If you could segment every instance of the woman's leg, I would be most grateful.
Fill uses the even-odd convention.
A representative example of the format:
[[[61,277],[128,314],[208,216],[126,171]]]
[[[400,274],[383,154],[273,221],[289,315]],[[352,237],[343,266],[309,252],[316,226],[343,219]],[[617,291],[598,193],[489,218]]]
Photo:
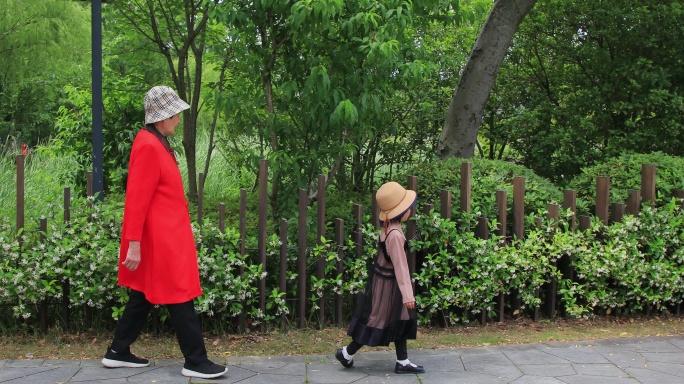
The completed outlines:
[[[116,353],[122,354],[126,354],[130,352],[130,346],[137,338],[140,334],[145,323],[152,304],[147,300],[142,292],[130,290],[129,298],[117,327],[110,349]]]
[[[208,361],[207,353],[202,334],[200,323],[194,309],[193,300],[179,304],[167,304],[173,326],[176,332],[177,338],[181,351],[185,358],[187,364],[196,365]]]

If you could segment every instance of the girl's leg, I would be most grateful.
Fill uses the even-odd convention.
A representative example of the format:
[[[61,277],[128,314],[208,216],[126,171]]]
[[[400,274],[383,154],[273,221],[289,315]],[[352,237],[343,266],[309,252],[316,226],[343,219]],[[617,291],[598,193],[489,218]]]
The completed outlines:
[[[407,347],[407,339],[401,339],[399,340],[395,340],[395,344],[397,360],[395,367],[395,373],[399,374],[410,373],[416,374],[417,373],[424,373],[425,369],[421,366],[411,363],[408,358]]]
[[[363,344],[357,343],[356,341],[352,340],[348,345],[346,348],[346,352],[349,356],[353,356],[362,346],[363,348]]]
[[[407,340],[405,339],[400,339],[394,341],[396,351],[397,361],[403,361],[408,359],[407,344]]]
[[[336,359],[346,368],[349,368],[353,366],[353,356],[363,345],[352,340],[349,345],[337,350],[335,354]]]

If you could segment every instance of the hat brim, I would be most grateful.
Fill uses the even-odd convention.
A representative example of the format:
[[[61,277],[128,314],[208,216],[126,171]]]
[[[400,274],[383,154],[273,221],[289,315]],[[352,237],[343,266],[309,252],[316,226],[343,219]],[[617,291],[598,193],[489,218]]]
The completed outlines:
[[[166,105],[163,110],[150,111],[146,112],[145,120],[145,124],[150,124],[164,120],[174,116],[179,113],[190,108],[190,107],[186,102],[179,98]]]
[[[381,211],[379,214],[379,218],[381,221],[385,221],[389,219],[390,221],[402,216],[407,210],[415,205],[417,198],[417,193],[412,190],[406,190],[406,194],[400,203],[390,211]]]

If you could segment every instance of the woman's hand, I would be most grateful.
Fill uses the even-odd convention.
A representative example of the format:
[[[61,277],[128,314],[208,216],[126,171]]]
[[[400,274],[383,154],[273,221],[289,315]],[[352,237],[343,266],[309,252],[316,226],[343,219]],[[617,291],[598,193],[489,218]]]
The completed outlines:
[[[414,309],[415,307],[416,302],[415,301],[411,301],[411,302],[404,303],[404,306],[408,309]]]
[[[130,240],[126,258],[122,263],[128,270],[132,271],[136,270],[140,262],[140,241],[131,241]]]

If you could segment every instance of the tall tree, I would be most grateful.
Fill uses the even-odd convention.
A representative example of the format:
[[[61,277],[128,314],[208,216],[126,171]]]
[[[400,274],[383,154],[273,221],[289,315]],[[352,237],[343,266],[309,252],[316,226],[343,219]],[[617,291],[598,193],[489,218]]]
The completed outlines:
[[[526,18],[514,40],[513,47],[497,79],[497,90],[505,99],[500,108],[511,111],[500,123],[499,131],[512,135],[511,145],[522,163],[539,174],[562,183],[568,181],[584,167],[625,152],[649,153],[655,150],[678,156],[684,155],[684,72],[681,67],[681,59],[684,52],[684,30],[680,26],[684,11],[683,3],[663,0],[626,0],[599,2],[587,0],[569,1],[540,0],[536,7]]]
[[[280,191],[272,197],[274,218],[280,214],[279,207],[291,206],[299,189],[309,189],[312,202],[315,198],[317,174],[326,174],[328,183],[341,183],[363,192],[373,187],[375,170],[392,161],[407,161],[415,156],[416,148],[410,144],[427,142],[424,127],[407,126],[409,121],[433,123],[426,117],[433,109],[418,94],[435,96],[430,90],[414,91],[440,76],[432,56],[426,54],[426,30],[436,23],[453,23],[459,13],[456,1],[434,0],[417,3],[399,0],[385,1],[371,0],[349,1],[334,0],[320,1],[305,0],[299,1],[278,0],[269,2],[223,2],[216,8],[221,20],[241,31],[239,40],[251,53],[238,61],[246,80],[238,89],[230,89],[228,98],[242,98],[228,104],[241,109],[241,114],[226,113],[246,123],[246,130],[255,130],[263,145],[258,148],[272,161],[272,191]],[[259,101],[255,103],[253,96],[259,94]]]
[[[125,2],[114,2],[113,4],[138,32],[155,45],[159,53],[164,56],[174,85],[180,97],[190,104],[190,109],[183,112],[183,142],[188,172],[189,199],[194,201],[197,197],[197,175],[196,152],[197,121],[200,110],[200,99],[202,83],[203,61],[206,45],[206,35],[209,18],[208,8],[213,4],[218,4],[221,0],[187,0],[171,2],[154,0],[133,0]]]
[[[29,2],[18,0],[0,0],[0,64],[0,141],[4,142],[9,137],[21,135],[24,141],[35,143],[50,136],[53,132],[54,126],[53,115],[58,106],[61,87],[81,73],[88,73],[88,56],[90,47],[89,10],[77,2],[67,2],[60,0],[38,0]]]
[[[452,97],[438,145],[437,152],[440,158],[456,157],[469,158],[473,156],[485,106],[499,70],[506,55],[513,37],[524,17],[533,7],[537,0],[495,0],[494,5],[478,36],[469,59],[463,71],[457,87]]]

